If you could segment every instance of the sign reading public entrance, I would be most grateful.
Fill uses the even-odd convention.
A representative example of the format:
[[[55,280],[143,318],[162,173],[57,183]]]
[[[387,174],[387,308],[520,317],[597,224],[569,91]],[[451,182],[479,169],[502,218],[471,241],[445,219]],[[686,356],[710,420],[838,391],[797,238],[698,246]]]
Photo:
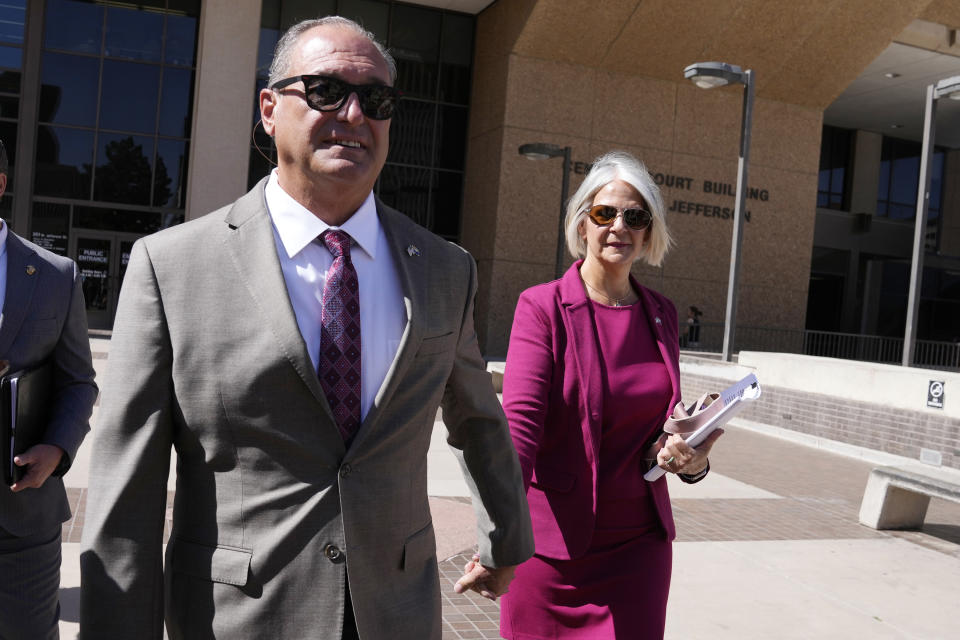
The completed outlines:
[[[945,382],[930,380],[928,388],[927,406],[934,408],[943,409],[945,397],[944,386]]]

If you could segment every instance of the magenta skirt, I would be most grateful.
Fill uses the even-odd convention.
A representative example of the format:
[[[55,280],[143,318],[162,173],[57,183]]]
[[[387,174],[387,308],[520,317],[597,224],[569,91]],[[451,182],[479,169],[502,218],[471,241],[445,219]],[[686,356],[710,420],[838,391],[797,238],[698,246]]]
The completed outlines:
[[[672,565],[672,548],[658,522],[650,522],[645,528],[597,529],[587,553],[582,557],[570,560],[558,560],[536,555],[518,567],[507,594],[501,598],[500,632],[503,637],[512,640],[600,640],[607,639],[662,640]]]

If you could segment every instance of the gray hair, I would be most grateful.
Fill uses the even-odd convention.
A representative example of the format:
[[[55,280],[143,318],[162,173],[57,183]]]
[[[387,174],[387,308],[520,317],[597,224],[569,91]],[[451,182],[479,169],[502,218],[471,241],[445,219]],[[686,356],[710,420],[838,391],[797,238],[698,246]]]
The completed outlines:
[[[638,258],[653,266],[659,266],[673,242],[666,224],[664,203],[658,187],[642,162],[627,152],[621,151],[612,151],[601,156],[595,160],[590,171],[567,205],[565,217],[565,233],[567,248],[574,257],[581,258],[586,255],[586,244],[577,231],[598,192],[610,182],[620,180],[632,186],[641,196],[652,214],[649,240]]]
[[[385,46],[378,41],[375,35],[353,20],[340,16],[328,16],[321,18],[304,20],[293,25],[281,36],[276,45],[273,58],[269,70],[268,87],[283,79],[286,75],[290,66],[290,59],[295,46],[303,34],[312,29],[323,26],[333,26],[349,28],[370,41],[382,56],[389,70],[391,85],[396,81],[397,71],[396,62]]]

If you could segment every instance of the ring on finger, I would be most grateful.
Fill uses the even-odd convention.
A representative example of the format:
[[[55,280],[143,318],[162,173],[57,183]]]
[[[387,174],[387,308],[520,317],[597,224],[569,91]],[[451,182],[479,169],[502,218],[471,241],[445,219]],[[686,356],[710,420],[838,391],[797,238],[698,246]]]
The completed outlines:
[[[668,465],[673,463],[676,459],[676,456],[671,456],[670,458],[664,461],[664,463]]]

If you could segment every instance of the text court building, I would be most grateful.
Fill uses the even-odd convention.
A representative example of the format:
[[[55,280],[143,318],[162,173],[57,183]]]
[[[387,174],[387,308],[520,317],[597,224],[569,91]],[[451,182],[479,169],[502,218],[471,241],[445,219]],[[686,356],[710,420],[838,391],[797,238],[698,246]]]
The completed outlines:
[[[960,5],[950,0],[721,0],[707,3],[670,0],[428,0],[410,3],[381,0],[156,0],[126,3],[79,0],[12,0],[0,8],[0,132],[11,156],[11,185],[0,212],[15,230],[81,263],[91,326],[110,327],[130,245],[136,238],[231,202],[269,171],[275,151],[257,123],[256,102],[278,34],[296,20],[337,12],[360,21],[387,43],[397,58],[403,101],[392,126],[390,157],[376,189],[380,198],[472,252],[479,265],[477,327],[487,356],[505,355],[514,306],[521,289],[553,278],[562,169],[558,160],[530,161],[516,153],[520,144],[538,142],[572,147],[571,194],[595,157],[616,147],[639,155],[661,186],[676,244],[661,268],[636,267],[639,278],[675,300],[683,322],[689,304],[705,310],[704,322],[723,321],[743,94],[737,87],[703,91],[682,78],[685,65],[715,59],[755,71],[756,91],[738,320],[745,327],[902,335],[919,164],[924,86],[960,72]],[[949,341],[960,333],[960,103],[940,101],[919,338]]]

